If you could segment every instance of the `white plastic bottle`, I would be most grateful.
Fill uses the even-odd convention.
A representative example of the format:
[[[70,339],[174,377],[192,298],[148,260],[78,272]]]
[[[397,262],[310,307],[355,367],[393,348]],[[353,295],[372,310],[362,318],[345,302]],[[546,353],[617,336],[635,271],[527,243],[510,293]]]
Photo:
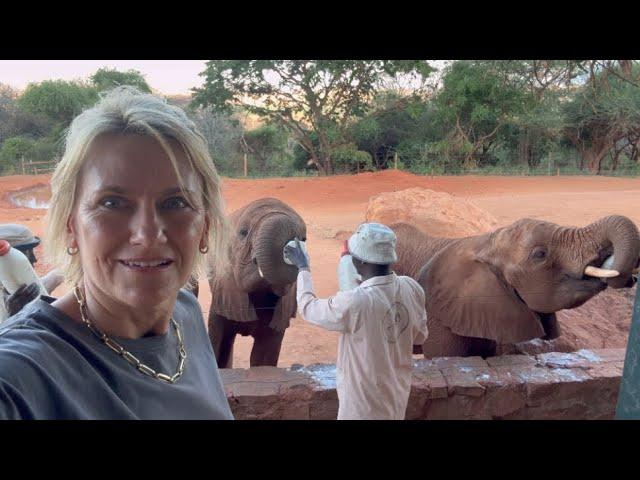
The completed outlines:
[[[0,240],[0,281],[9,294],[13,294],[19,287],[25,284],[37,283],[39,287],[41,295],[49,295],[26,256],[20,251],[14,248],[5,240]]]
[[[338,278],[340,291],[346,291],[354,289],[359,286],[359,281],[361,278],[353,264],[352,257],[349,253],[347,240],[345,241],[338,267]]]

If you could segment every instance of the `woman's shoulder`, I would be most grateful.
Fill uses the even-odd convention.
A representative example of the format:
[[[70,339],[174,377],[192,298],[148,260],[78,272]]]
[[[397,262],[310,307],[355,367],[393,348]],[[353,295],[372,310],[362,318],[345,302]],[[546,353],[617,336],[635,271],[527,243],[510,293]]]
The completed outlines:
[[[180,289],[174,311],[174,318],[184,327],[186,332],[190,332],[190,336],[193,338],[205,339],[205,343],[210,343],[206,329],[202,308],[198,300],[193,293],[185,289]]]
[[[29,332],[45,334],[48,332],[44,319],[53,319],[53,315],[48,311],[42,308],[49,303],[44,300],[36,300],[26,306],[14,316],[10,317],[0,324],[0,345],[6,340],[21,336]]]
[[[55,328],[59,323],[54,310],[45,300],[37,300],[26,306],[17,314],[9,318],[0,325],[0,377],[4,377],[8,371],[14,371],[18,365],[43,365],[52,360],[50,354],[52,349],[59,351],[65,343],[60,332],[60,328]]]
[[[179,290],[178,296],[174,310],[174,317],[184,322],[196,322],[203,323],[203,314],[201,306],[194,294],[185,288]]]

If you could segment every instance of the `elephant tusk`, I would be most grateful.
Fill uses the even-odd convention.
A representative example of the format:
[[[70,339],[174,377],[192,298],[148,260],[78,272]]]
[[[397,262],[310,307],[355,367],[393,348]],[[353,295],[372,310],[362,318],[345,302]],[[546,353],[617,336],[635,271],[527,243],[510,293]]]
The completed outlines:
[[[604,269],[592,266],[587,266],[585,269],[584,274],[588,276],[600,278],[611,278],[619,276],[619,272],[615,270]]]
[[[259,266],[258,267],[258,272],[261,278],[264,278],[263,272],[261,270]]]

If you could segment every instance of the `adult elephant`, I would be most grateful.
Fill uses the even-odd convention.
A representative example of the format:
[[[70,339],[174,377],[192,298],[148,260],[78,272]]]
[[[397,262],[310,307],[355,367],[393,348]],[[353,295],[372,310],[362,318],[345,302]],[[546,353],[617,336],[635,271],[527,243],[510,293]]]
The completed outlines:
[[[273,198],[262,198],[243,207],[231,214],[230,221],[233,234],[230,247],[230,270],[225,274],[212,273],[210,280],[212,300],[209,316],[209,334],[219,367],[232,368],[234,340],[237,334],[245,336],[250,335],[254,338],[250,359],[250,366],[276,366],[285,332],[290,323],[290,319],[296,315],[296,288],[297,268],[284,262],[283,251],[285,244],[296,237],[302,241],[306,241],[306,223],[292,208],[281,201]]]
[[[640,250],[640,235],[632,220],[622,216],[609,216],[583,228],[570,228],[543,221],[523,219],[487,234],[456,239],[429,237],[411,225],[400,223],[391,225],[397,236],[398,263],[393,266],[397,273],[414,277],[425,288],[429,331],[429,339],[421,346],[425,357],[480,355],[484,357],[495,355],[497,346],[513,344],[537,338],[552,339],[560,335],[555,312],[578,307],[609,286],[615,288],[631,287],[634,283],[633,273],[637,272]]]

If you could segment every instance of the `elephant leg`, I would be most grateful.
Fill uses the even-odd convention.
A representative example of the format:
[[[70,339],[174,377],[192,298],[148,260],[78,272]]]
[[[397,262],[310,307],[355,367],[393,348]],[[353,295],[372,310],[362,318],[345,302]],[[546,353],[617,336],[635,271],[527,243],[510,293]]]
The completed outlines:
[[[428,324],[429,334],[427,339],[422,346],[422,352],[425,358],[465,356],[468,354],[468,338],[454,334],[450,329],[436,322],[431,322]]]
[[[479,338],[465,337],[467,340],[467,349],[466,356],[480,356],[484,358],[494,356],[496,355],[497,343],[494,341],[489,339]]]
[[[217,362],[219,368],[232,368],[233,360],[233,349],[236,333],[236,328],[233,321],[227,319],[219,315],[211,314],[209,320],[209,336]]]
[[[543,338],[545,340],[552,340],[559,337],[561,334],[560,326],[557,320],[555,313],[545,314],[540,315],[540,319],[543,327],[546,334]]]
[[[284,335],[284,331],[280,332],[273,329],[267,326],[261,326],[253,333],[254,342],[250,358],[250,366],[277,366],[282,343]]]

